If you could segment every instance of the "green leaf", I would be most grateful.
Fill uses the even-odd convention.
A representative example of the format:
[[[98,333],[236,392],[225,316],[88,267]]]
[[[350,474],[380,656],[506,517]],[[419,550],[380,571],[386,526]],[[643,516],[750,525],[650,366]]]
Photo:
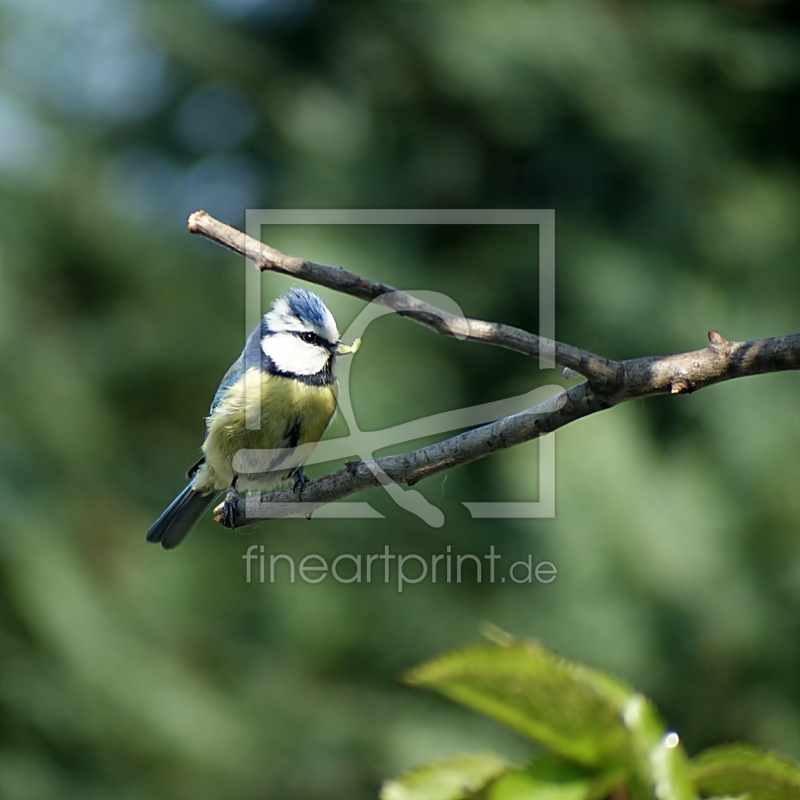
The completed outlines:
[[[612,778],[600,777],[575,764],[553,755],[547,754],[539,757],[523,770],[516,770],[505,774],[491,784],[481,796],[487,800],[593,800],[606,797],[612,788],[622,782],[623,774]]]
[[[676,733],[667,731],[665,724],[650,701],[642,695],[637,694],[628,699],[623,710],[623,720],[630,734],[631,757],[633,770],[629,789],[634,800],[649,800],[654,797],[664,800],[696,800],[697,796],[690,776],[688,759]]]
[[[501,639],[497,645],[478,645],[443,657],[410,671],[404,678],[409,684],[429,689],[497,720],[542,744],[555,754],[588,768],[605,772],[613,771],[627,779],[628,788],[634,800],[696,800],[687,760],[676,733],[670,733],[649,700],[626,684],[605,673],[557,657],[538,644],[517,642],[509,637]],[[508,778],[511,783],[523,778]]]
[[[480,645],[450,654],[411,670],[405,677],[406,683],[434,691],[490,717],[539,742],[557,754],[590,768],[604,768],[629,762],[629,734],[622,720],[622,711],[628,699],[635,694],[630,687],[606,674],[559,658],[537,644],[513,642],[504,646]]]
[[[728,745],[705,750],[690,763],[690,774],[698,790],[704,795],[746,795],[751,800],[800,800],[800,765],[788,759],[754,747],[742,745]]]
[[[383,786],[380,795],[381,800],[461,800],[472,797],[490,782],[512,768],[508,762],[498,756],[488,753],[465,755],[435,763],[409,771],[400,778],[386,782]]]

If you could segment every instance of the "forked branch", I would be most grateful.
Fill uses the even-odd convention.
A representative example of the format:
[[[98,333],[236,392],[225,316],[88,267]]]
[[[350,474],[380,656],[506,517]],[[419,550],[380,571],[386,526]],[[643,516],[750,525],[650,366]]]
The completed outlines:
[[[556,362],[588,379],[545,403],[406,454],[379,458],[372,462],[352,462],[342,469],[307,483],[300,497],[290,490],[274,492],[246,502],[240,500],[233,523],[238,528],[265,518],[296,516],[389,480],[406,486],[500,450],[540,437],[583,417],[627,401],[663,394],[686,394],[722,381],[758,374],[800,369],[800,334],[746,342],[729,342],[716,331],[709,332],[707,348],[675,355],[644,357],[618,362],[500,323],[465,318],[445,312],[402,292],[337,267],[322,265],[284,254],[199,211],[189,218],[189,230],[252,260],[257,268],[281,272],[367,301],[380,300],[397,313],[445,335],[499,346],[531,356],[551,352]]]

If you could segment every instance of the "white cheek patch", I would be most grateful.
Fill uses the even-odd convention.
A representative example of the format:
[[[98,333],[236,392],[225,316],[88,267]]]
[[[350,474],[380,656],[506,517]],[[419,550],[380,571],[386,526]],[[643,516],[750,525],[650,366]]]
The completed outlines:
[[[262,338],[261,347],[265,355],[270,357],[279,371],[301,375],[313,375],[324,369],[330,357],[330,353],[322,347],[302,341],[299,337],[286,333],[277,333]]]

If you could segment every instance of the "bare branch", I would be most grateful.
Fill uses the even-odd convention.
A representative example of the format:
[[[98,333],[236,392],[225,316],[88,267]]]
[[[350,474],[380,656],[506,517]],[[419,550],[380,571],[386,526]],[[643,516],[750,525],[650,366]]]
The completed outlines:
[[[401,314],[442,334],[496,345],[535,357],[544,348],[555,346],[555,361],[565,367],[568,378],[580,374],[588,379],[542,404],[406,454],[381,458],[371,462],[349,462],[345,468],[308,483],[299,496],[289,489],[238,502],[233,522],[237,528],[268,518],[295,516],[378,485],[380,471],[395,483],[409,485],[455,467],[475,461],[497,451],[543,436],[576,420],[627,401],[663,394],[684,394],[730,379],[766,373],[800,369],[800,334],[746,342],[730,342],[713,330],[708,333],[709,345],[701,350],[664,356],[645,357],[616,362],[564,344],[551,342],[512,326],[457,317],[385,285],[365,279],[340,268],[322,265],[281,253],[198,211],[191,216],[188,229],[253,260],[258,268],[278,271],[369,301],[388,296],[384,304]],[[219,506],[215,518],[222,522]]]
[[[215,219],[202,210],[190,215],[188,226],[190,232],[204,237],[252,260],[258,269],[280,272],[347,294],[368,302],[377,300],[397,313],[429,328],[440,334],[498,346],[530,356],[538,356],[542,352],[552,355],[557,364],[570,368],[587,378],[599,389],[612,390],[618,385],[620,364],[572,346],[549,340],[515,327],[499,323],[461,317],[437,308],[393,287],[366,279],[339,267],[323,265],[285,254]]]
[[[555,398],[531,409],[468,431],[410,453],[377,459],[374,463],[396,483],[411,485],[423,479],[552,432],[578,419],[633,399],[641,399],[663,394],[685,394],[726,380],[767,373],[800,369],[800,334],[741,343],[727,341],[716,331],[709,332],[709,346],[702,350],[660,357],[647,357],[623,361],[623,384],[614,396],[595,392],[587,381],[575,386]],[[238,528],[263,519],[298,515],[298,501],[303,503],[305,512],[380,484],[367,462],[355,462],[340,470],[308,483],[300,498],[290,490],[272,493],[239,504],[234,523]]]

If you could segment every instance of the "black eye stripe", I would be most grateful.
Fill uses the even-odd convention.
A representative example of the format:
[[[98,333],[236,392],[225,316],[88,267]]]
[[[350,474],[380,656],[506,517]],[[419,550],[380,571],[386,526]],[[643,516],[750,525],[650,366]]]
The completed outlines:
[[[307,331],[292,331],[292,333],[303,341],[310,344],[314,344],[329,350],[330,346],[329,343],[324,339],[315,333]]]

